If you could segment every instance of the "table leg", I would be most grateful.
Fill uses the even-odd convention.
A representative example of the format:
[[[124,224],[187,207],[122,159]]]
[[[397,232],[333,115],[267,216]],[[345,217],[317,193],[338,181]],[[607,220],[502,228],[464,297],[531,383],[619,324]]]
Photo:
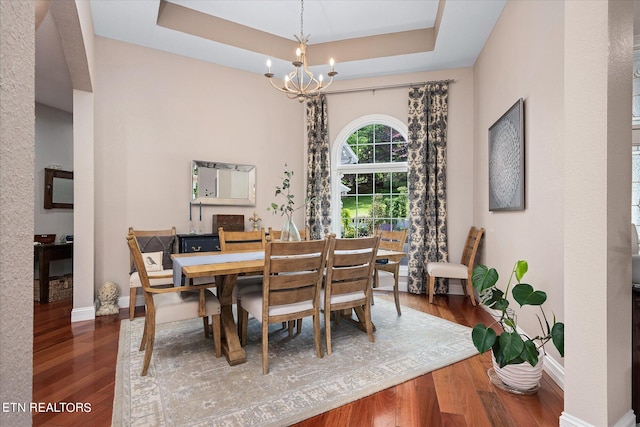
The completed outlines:
[[[233,289],[237,280],[237,275],[229,275],[225,276],[219,276],[216,280],[219,293],[218,297],[220,301],[221,307],[222,339],[222,350],[231,366],[246,362],[246,354],[240,343],[236,324],[233,316],[232,305],[233,307],[232,297]]]

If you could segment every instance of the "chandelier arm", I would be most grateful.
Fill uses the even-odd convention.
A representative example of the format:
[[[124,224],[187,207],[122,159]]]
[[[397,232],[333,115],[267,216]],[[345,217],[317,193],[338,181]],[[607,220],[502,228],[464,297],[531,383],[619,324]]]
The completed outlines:
[[[287,94],[290,92],[286,90],[281,87],[276,86],[273,82],[272,78],[268,78],[269,81],[272,87],[281,92]]]

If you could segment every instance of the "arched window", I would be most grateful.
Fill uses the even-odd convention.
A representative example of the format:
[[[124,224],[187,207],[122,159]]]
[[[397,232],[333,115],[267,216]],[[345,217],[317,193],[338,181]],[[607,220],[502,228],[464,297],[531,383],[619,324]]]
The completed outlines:
[[[381,115],[368,115],[360,118],[352,122],[343,129],[337,137],[332,155],[332,198],[334,230],[339,237],[358,237],[371,235],[375,229],[400,230],[408,227],[407,126],[393,117]]]

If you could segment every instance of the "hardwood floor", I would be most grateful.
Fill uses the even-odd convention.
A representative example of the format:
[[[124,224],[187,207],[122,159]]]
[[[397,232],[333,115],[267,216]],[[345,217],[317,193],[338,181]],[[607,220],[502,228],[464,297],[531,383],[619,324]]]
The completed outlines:
[[[295,427],[343,426],[557,426],[563,407],[563,392],[545,373],[540,390],[534,396],[517,396],[498,389],[489,382],[486,372],[491,365],[489,353],[473,357],[398,385],[296,424]],[[128,318],[128,309],[122,308],[119,315],[98,317],[93,321],[70,323],[71,299],[42,305],[34,302],[34,347],[33,402],[51,403],[66,402],[90,403],[91,412],[53,412],[33,413],[33,426],[111,426],[114,384],[120,320]],[[401,304],[437,316],[471,327],[479,322],[491,323],[489,315],[480,307],[475,308],[461,296],[436,296],[433,304],[429,304],[425,296],[401,293]],[[376,294],[376,298],[393,299],[391,295]],[[137,308],[136,317],[143,316],[142,308]]]

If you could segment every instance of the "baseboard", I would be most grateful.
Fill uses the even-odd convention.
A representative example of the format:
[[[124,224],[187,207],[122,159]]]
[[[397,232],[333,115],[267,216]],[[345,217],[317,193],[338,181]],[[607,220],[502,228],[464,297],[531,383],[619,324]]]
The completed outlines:
[[[543,369],[562,390],[564,390],[564,380],[565,376],[564,371],[564,367],[560,364],[553,358],[550,355],[546,354],[544,358],[544,364]]]
[[[595,427],[594,425],[584,421],[568,413],[563,411],[560,417],[559,422],[559,427]],[[633,410],[630,410],[617,422],[612,426],[617,427],[632,427],[636,426],[635,420],[636,418],[634,414]]]
[[[95,308],[92,304],[92,306],[77,308],[73,308],[71,314],[71,323],[76,322],[90,320],[95,320]]]

